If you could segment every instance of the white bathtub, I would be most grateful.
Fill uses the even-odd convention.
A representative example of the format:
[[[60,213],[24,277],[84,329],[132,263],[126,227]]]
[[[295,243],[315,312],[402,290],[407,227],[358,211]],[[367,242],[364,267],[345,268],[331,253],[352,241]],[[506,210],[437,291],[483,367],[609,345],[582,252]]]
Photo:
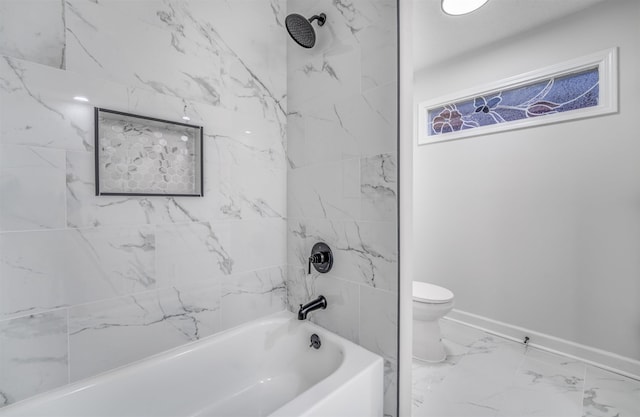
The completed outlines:
[[[0,416],[84,417],[103,416],[191,416],[195,417],[214,416],[297,416],[382,416],[383,380],[383,363],[382,358],[354,344],[307,321],[298,321],[291,313],[281,312],[107,373],[54,390],[0,409]],[[310,346],[310,336],[315,333],[320,336],[322,344],[318,351]]]

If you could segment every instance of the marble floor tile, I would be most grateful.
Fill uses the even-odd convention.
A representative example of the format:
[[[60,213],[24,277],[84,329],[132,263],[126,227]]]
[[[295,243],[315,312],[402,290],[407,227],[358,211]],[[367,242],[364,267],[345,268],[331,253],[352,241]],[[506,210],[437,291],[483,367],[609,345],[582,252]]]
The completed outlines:
[[[583,362],[529,347],[525,348],[521,344],[486,333],[449,320],[442,320],[443,342],[447,351],[447,358],[443,363],[432,364],[414,360],[412,368],[412,416],[417,417],[427,416],[440,417],[447,416],[476,417],[480,416],[603,417],[640,416],[640,382],[587,365]]]
[[[614,373],[591,366],[587,366],[585,380],[585,387],[583,401],[583,417],[625,417],[640,416],[640,382]]]

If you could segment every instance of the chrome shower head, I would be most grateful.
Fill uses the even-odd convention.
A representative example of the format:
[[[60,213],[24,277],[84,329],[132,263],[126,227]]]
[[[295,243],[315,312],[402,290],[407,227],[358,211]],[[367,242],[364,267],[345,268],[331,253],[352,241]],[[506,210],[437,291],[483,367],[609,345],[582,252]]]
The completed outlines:
[[[303,16],[298,14],[291,14],[286,17],[285,24],[288,32],[294,41],[304,48],[312,48],[315,44],[316,38],[315,31],[311,23],[316,19],[318,22],[318,26],[323,26],[326,20],[326,15],[322,12],[321,14],[312,16],[311,18],[307,19]]]

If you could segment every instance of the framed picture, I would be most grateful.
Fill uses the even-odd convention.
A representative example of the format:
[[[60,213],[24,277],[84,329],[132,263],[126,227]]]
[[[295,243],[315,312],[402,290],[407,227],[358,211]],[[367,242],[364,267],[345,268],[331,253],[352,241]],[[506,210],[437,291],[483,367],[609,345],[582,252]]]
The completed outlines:
[[[418,145],[465,138],[497,132],[608,114],[617,112],[618,99],[617,70],[617,48],[613,48],[555,65],[433,100],[418,104]]]
[[[164,120],[95,107],[95,157],[96,195],[169,196],[203,196],[203,127]]]

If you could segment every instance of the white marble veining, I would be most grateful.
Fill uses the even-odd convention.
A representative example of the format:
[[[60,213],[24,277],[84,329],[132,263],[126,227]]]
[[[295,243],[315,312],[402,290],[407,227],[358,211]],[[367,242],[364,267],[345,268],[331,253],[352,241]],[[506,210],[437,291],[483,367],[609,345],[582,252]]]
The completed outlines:
[[[225,223],[181,223],[175,224],[157,225],[156,230],[156,278],[160,288],[188,282],[196,282],[208,280],[220,280],[223,276],[231,274],[234,268],[234,261],[229,254],[230,240],[230,232],[229,225]]]
[[[220,286],[214,281],[169,288],[72,307],[69,311],[70,378],[74,381],[129,363],[193,340],[215,333],[220,330]]]
[[[607,416],[636,416],[640,410],[640,383],[570,358],[526,347],[521,344],[489,335],[463,325],[443,320],[443,340],[448,354],[444,363],[430,364],[413,359],[412,416],[543,416],[566,417]]]
[[[295,219],[302,218],[356,219],[360,218],[360,159],[352,159],[319,165],[313,165],[289,171],[288,204],[289,217]]]
[[[393,292],[397,292],[397,250],[395,237],[397,232],[395,223],[389,222],[350,222],[323,220],[291,219],[288,224],[289,230],[287,243],[288,247],[288,259],[290,264],[305,265],[312,247],[318,241],[324,241],[331,247],[334,255],[334,264],[331,274],[346,280]]]
[[[0,143],[5,144],[26,145],[73,150],[92,150],[94,141],[93,134],[93,108],[90,104],[74,101],[73,97],[79,95],[99,99],[100,105],[121,110],[127,99],[127,88],[86,75],[73,74],[69,72],[0,55],[0,105],[2,109],[0,116]]]
[[[66,384],[68,380],[67,313],[64,309],[41,314],[31,315],[9,320],[0,321],[0,406],[17,401],[38,393]]]
[[[630,417],[640,415],[640,381],[636,381],[592,366],[587,366],[584,385],[583,410],[583,417]]]
[[[383,356],[385,360],[385,415],[394,415],[396,410],[397,372],[397,335],[398,331],[397,308],[397,297],[396,293],[384,291],[367,286],[360,285],[360,307],[361,313],[359,319],[359,343],[364,347]]]
[[[312,268],[312,273],[308,274],[307,267],[289,265],[286,285],[289,308],[292,312],[297,312],[300,304],[304,304],[321,295],[325,297],[329,306],[326,310],[320,310],[309,314],[309,320],[321,325],[356,343],[360,343],[359,313],[360,309],[360,289],[358,285],[331,275],[321,275]],[[376,337],[367,333],[368,338]],[[375,352],[381,354],[383,352]]]
[[[287,258],[289,266],[287,286],[289,308],[295,312],[298,306],[321,294],[326,296],[331,308],[312,314],[311,319],[385,357],[385,415],[394,416],[396,412],[396,345],[397,321],[394,317],[397,306],[397,284],[396,147],[396,12],[397,4],[390,0],[358,0],[320,1],[288,0],[287,11],[310,17],[321,12],[326,13],[327,21],[321,28],[314,25],[317,39],[314,49],[306,50],[287,39],[288,114],[287,119],[287,160],[288,164],[287,203]],[[333,268],[328,275],[307,274],[306,265],[312,246],[320,240],[331,246],[334,256]]]
[[[11,317],[97,300],[155,287],[155,236],[152,230],[143,227],[135,228],[90,229],[44,231],[0,234],[0,279],[2,290],[0,297],[0,316]]]
[[[289,147],[294,151],[289,155],[294,169],[308,165],[333,162],[365,156],[395,152],[397,144],[395,140],[396,128],[395,115],[396,109],[395,100],[396,83],[390,83],[363,93],[340,99],[329,99],[299,106],[290,112],[289,119],[294,124],[290,130],[288,138]]]
[[[221,325],[224,329],[233,327],[248,321],[256,319],[286,309],[286,295],[285,280],[286,268],[280,267],[267,269],[243,273],[223,278],[221,294]]]
[[[273,120],[283,119],[286,110],[280,103],[285,97],[284,84],[277,75],[279,53],[271,55],[272,47],[264,48],[246,41],[232,41],[238,35],[232,31],[232,27],[252,28],[267,45],[282,43],[285,35],[278,24],[283,12],[276,12],[269,2],[238,2],[240,6],[207,2],[137,2],[133,4],[111,1],[97,3],[71,0],[67,4],[67,68],[74,71],[89,72],[130,85],[143,87],[162,93],[247,112],[259,111]],[[108,33],[109,37],[95,36],[100,33]],[[260,18],[271,17],[268,21]]]
[[[396,158],[394,154],[385,154],[362,158],[360,165],[361,189],[361,215],[364,220],[394,221],[396,219],[397,207],[397,173]]]
[[[65,189],[64,184],[66,172],[65,152],[61,150],[23,146],[0,145],[0,193],[2,197],[0,201],[0,231],[7,231],[61,228],[66,226]]]
[[[2,0],[0,4],[0,54],[26,59],[30,61],[59,68],[64,68],[65,62],[65,19],[64,8],[65,4],[63,0]]]
[[[395,347],[386,339],[394,330],[395,293],[397,285],[397,253],[392,177],[385,169],[395,163],[396,142],[395,115],[395,1],[383,0],[300,1],[296,0],[166,1],[5,0],[0,7],[0,144],[2,148],[2,186],[13,199],[0,205],[0,318],[23,325],[29,314],[69,314],[70,328],[60,333],[69,336],[71,354],[62,369],[74,380],[116,367],[288,305],[296,306],[323,292],[335,308],[311,316],[322,325],[385,356],[385,414],[395,414]],[[178,121],[184,116],[204,128],[204,198],[95,197],[93,106]],[[321,10],[328,14],[328,23],[318,31],[318,46],[310,52],[293,46],[283,26],[286,13],[316,14]],[[337,249],[333,276],[306,276],[302,268],[315,239],[327,240]],[[7,403],[67,381],[43,378],[44,384],[32,383],[3,385],[0,392],[10,394]],[[379,301],[385,305],[370,319],[366,310]],[[77,95],[89,97],[89,105],[72,100]],[[0,356],[0,370],[8,359]]]

